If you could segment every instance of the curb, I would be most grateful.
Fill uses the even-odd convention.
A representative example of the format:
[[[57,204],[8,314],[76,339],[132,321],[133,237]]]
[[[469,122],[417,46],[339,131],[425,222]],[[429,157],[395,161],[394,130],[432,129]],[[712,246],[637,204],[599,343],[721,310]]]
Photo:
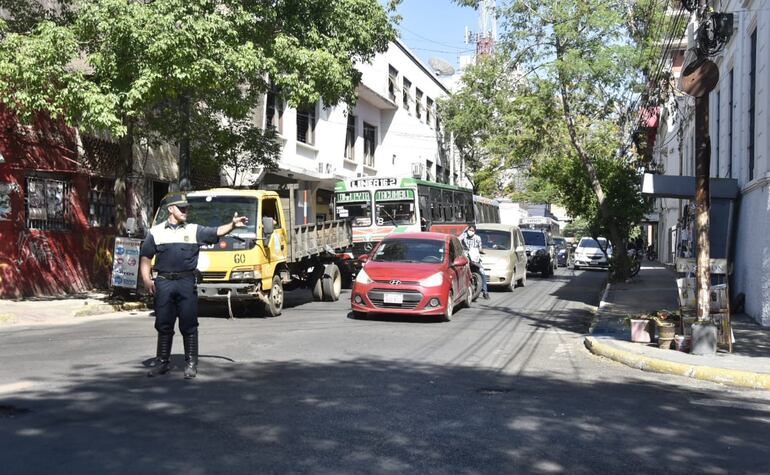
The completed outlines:
[[[120,304],[100,304],[89,306],[77,311],[73,315],[73,317],[78,317],[89,316],[126,311],[148,310],[148,306],[143,302],[127,302]]]
[[[753,389],[770,389],[770,374],[726,369],[697,365],[678,363],[640,355],[622,350],[607,344],[601,343],[593,337],[587,336],[584,341],[586,348],[593,354],[604,357],[637,369],[650,372],[672,374],[716,383]]]

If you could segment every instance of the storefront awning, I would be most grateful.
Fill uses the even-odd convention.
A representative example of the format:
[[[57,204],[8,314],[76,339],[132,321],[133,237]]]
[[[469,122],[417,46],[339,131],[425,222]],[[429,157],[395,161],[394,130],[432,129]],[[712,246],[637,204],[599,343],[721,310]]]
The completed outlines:
[[[643,194],[661,198],[693,199],[695,195],[695,187],[696,181],[695,177],[691,176],[660,175],[646,173],[643,178],[642,191]],[[710,178],[710,194],[711,198],[734,199],[738,196],[739,191],[737,180],[726,178]]]

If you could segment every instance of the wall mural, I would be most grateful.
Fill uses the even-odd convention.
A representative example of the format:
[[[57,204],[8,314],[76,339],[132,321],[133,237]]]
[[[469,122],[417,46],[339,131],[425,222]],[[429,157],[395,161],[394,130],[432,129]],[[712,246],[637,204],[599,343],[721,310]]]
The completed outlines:
[[[93,255],[92,268],[92,272],[97,275],[99,272],[111,269],[113,265],[112,247],[114,242],[115,236],[113,235],[106,235],[99,238],[95,241],[84,241],[84,251],[89,255]]]
[[[11,193],[19,193],[20,189],[18,184],[14,182],[0,182],[0,221],[7,221],[11,220]]]

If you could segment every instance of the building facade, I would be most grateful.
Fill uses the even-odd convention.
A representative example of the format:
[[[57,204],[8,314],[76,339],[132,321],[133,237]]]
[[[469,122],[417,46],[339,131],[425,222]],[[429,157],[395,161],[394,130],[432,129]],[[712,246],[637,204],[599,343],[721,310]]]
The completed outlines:
[[[244,175],[236,185],[247,186],[261,186],[293,183],[299,186],[295,208],[296,224],[309,223],[332,218],[330,205],[335,181],[370,176],[389,176],[412,177],[465,186],[469,185],[462,165],[453,147],[451,137],[442,130],[436,115],[436,100],[449,94],[448,88],[400,41],[396,39],[386,52],[377,55],[370,63],[358,65],[362,74],[357,103],[352,107],[346,104],[330,107],[318,104],[306,109],[288,108],[277,93],[268,92],[260,112],[264,126],[274,126],[279,133],[282,147],[278,170]]]
[[[740,293],[744,296],[744,312],[762,325],[770,327],[770,158],[770,119],[770,73],[770,14],[766,2],[758,0],[725,0],[717,2],[709,2],[716,12],[733,13],[733,32],[721,51],[711,58],[719,67],[719,81],[709,96],[709,133],[711,141],[711,178],[736,179],[739,190],[732,217],[731,252],[729,257],[733,266],[731,289],[733,302]],[[691,176],[695,174],[695,159],[694,100],[690,97],[674,94],[663,107],[653,158],[665,174]],[[660,260],[671,264],[676,256],[693,256],[694,208],[692,202],[658,198],[656,205],[660,220],[658,231],[658,247]],[[691,34],[688,48],[694,48]]]

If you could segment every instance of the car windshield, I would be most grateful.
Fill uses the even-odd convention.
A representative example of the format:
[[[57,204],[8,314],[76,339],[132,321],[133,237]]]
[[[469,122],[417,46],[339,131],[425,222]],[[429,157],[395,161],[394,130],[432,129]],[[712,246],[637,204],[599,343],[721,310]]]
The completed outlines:
[[[497,250],[510,250],[511,246],[511,236],[510,232],[502,230],[491,230],[477,229],[476,233],[481,239],[483,248]]]
[[[554,238],[553,240],[556,247],[561,248],[565,248],[566,246],[566,240],[563,238]]]
[[[231,221],[235,212],[240,216],[246,216],[248,220],[247,226],[234,228],[231,234],[256,233],[258,199],[254,198],[227,196],[187,196],[189,207],[187,215],[187,222],[203,226],[216,227]],[[168,219],[167,207],[161,203],[155,221],[155,225]]]
[[[604,238],[599,238],[598,241],[592,238],[583,238],[580,242],[578,247],[586,248],[603,249],[607,249],[607,240]]]
[[[376,249],[372,260],[380,262],[398,262],[421,263],[439,263],[444,262],[445,256],[445,242],[441,240],[429,239],[405,239],[386,239],[382,241]]]
[[[545,235],[541,232],[526,231],[522,231],[524,239],[526,245],[535,246],[545,246]]]

